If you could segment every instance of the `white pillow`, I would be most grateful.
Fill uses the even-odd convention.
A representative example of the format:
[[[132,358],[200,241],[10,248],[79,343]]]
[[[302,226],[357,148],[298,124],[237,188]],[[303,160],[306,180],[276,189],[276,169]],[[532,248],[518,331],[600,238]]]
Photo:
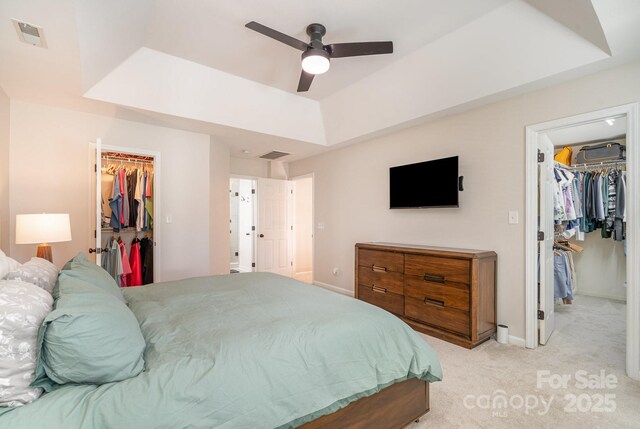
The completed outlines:
[[[13,407],[25,405],[38,398],[42,392],[41,388],[29,387],[34,380],[37,360],[37,340],[38,330],[44,319],[52,309],[53,299],[51,295],[35,285],[20,281],[12,280],[0,280],[0,407]]]
[[[9,273],[9,268],[8,264],[7,257],[4,252],[0,249],[0,280],[5,278],[4,277]]]
[[[9,280],[20,280],[29,283],[31,283],[51,293],[55,285],[58,274],[58,268],[52,263],[42,258],[32,257],[31,260],[21,265],[16,269],[8,273],[5,278]]]
[[[20,264],[15,260],[5,255],[5,253],[0,249],[0,280],[4,279],[8,273],[17,269],[20,267]]]

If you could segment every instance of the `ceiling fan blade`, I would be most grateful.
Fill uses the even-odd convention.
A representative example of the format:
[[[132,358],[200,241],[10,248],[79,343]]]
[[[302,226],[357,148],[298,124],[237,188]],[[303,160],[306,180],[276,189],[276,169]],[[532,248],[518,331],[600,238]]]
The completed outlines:
[[[265,26],[254,21],[251,21],[244,26],[264,35],[271,38],[281,42],[299,50],[304,51],[309,48],[308,44],[304,42],[285,34]]]
[[[297,90],[297,92],[304,92],[308,91],[315,75],[313,74],[308,73],[303,70],[302,70]]]
[[[393,43],[390,41],[386,41],[382,42],[366,42],[344,43],[339,43],[326,45],[325,48],[332,58],[336,58],[358,56],[368,55],[387,54],[393,53]]]

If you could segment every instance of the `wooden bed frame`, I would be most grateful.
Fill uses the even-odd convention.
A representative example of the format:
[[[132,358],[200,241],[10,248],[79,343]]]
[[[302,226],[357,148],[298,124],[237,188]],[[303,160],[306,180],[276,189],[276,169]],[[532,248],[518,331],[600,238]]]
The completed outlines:
[[[323,428],[340,429],[400,429],[417,420],[429,411],[429,382],[413,378],[387,387],[375,394],[362,398],[335,412],[318,418],[301,426],[300,429],[319,429]]]

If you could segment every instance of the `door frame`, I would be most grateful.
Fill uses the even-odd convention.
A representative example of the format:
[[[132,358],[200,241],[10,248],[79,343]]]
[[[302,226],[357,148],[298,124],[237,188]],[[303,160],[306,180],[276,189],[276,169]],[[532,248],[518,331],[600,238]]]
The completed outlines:
[[[162,242],[162,222],[160,218],[161,214],[161,192],[154,192],[153,199],[153,217],[154,221],[153,228],[153,239],[154,243],[153,264],[154,268],[153,277],[155,283],[162,281],[162,263],[161,252],[157,249]],[[110,151],[126,153],[143,156],[150,156],[154,158],[154,188],[157,190],[162,189],[161,180],[161,155],[159,151],[130,147],[101,144],[101,151]],[[101,169],[97,167],[96,180],[98,180],[98,173]],[[100,225],[96,225],[96,229],[101,229]],[[101,165],[102,158],[97,160]]]
[[[258,177],[253,176],[243,175],[229,174],[229,180],[233,179],[250,180],[253,182],[253,186],[256,192],[253,194],[252,209],[253,222],[252,223],[255,228],[252,232],[252,257],[253,261],[252,272],[257,272],[257,220],[258,214],[257,199],[258,185],[257,183]]]
[[[538,199],[537,190],[538,182],[537,159],[537,150],[539,135],[553,130],[571,127],[618,116],[626,116],[627,122],[626,144],[627,148],[627,175],[628,179],[626,207],[628,219],[640,219],[640,143],[639,139],[640,121],[640,103],[633,103],[528,126],[526,128],[525,152],[526,156],[526,180],[525,273],[525,347],[535,349],[538,345],[538,332],[537,309],[538,302],[537,279],[537,215]],[[626,366],[627,376],[640,381],[640,266],[629,262],[640,260],[640,222],[627,222],[627,265]]]
[[[313,285],[315,278],[315,207],[315,174],[313,172],[302,175],[289,178],[295,185],[295,181],[300,179],[311,178],[311,229],[312,233],[311,246],[311,261],[312,283]],[[296,241],[295,236],[297,232],[295,227],[296,223],[295,214],[295,208],[294,206],[293,215],[293,222],[294,228],[292,240],[293,257],[294,267],[294,273],[297,266],[296,253]],[[294,201],[296,196],[294,191]]]

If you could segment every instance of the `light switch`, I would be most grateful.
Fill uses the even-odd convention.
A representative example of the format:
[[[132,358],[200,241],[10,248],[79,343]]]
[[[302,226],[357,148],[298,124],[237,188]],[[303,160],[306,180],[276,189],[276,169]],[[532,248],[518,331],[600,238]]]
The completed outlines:
[[[510,210],[508,213],[508,223],[511,224],[518,224],[519,222],[519,214],[517,210]]]
[[[172,215],[170,214],[166,216],[166,222],[167,224],[171,224],[172,222]]]
[[[325,226],[324,222],[318,222],[317,226],[318,230],[324,230]]]

